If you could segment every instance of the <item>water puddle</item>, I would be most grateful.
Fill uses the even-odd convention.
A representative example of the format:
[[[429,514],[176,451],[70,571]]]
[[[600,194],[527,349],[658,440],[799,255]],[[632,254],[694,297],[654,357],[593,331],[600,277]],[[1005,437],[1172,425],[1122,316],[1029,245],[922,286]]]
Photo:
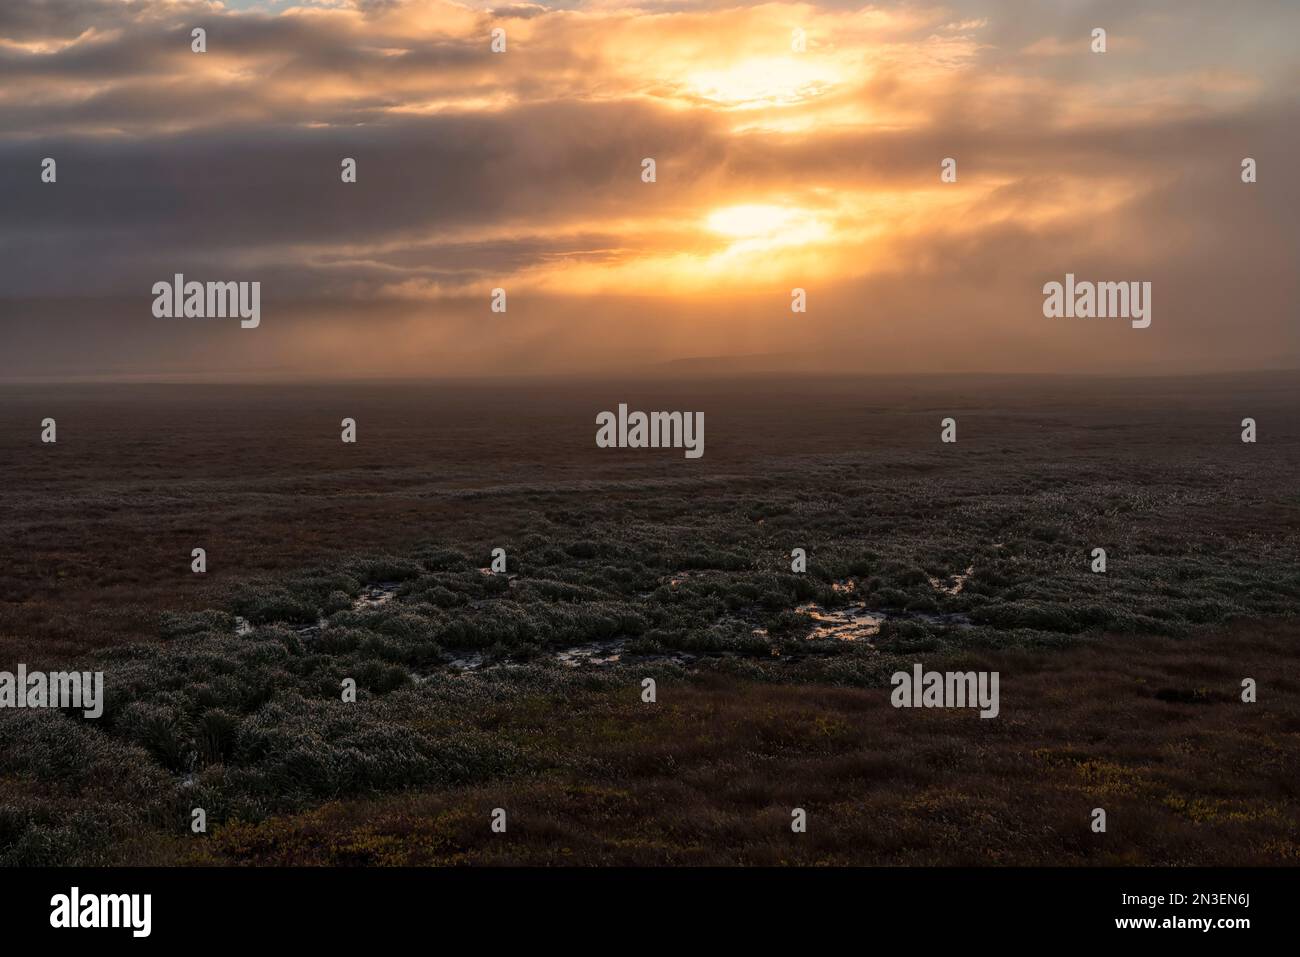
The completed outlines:
[[[396,598],[399,582],[382,582],[363,588],[361,595],[352,603],[352,610],[361,611],[381,607]]]
[[[355,611],[367,611],[382,607],[395,599],[400,583],[396,582],[382,582],[362,588],[361,594],[352,602],[351,609]],[[314,624],[295,626],[293,630],[301,636],[309,637],[317,635],[329,625],[322,614]],[[251,633],[255,626],[247,619],[241,616],[234,616],[234,636],[243,637]]]
[[[327,625],[326,619],[322,616],[313,624],[291,626],[292,630],[301,637],[312,637],[318,635]],[[256,626],[241,616],[235,616],[233,634],[237,637],[243,637],[252,633]]]
[[[543,656],[567,668],[604,667],[620,664],[668,664],[685,665],[696,659],[696,655],[684,652],[653,654],[630,654],[625,650],[629,639],[615,639],[606,641],[594,642],[551,651]],[[508,666],[516,663],[509,661],[489,661],[484,652],[462,651],[446,661],[446,667],[451,671],[462,674]],[[422,676],[412,674],[417,681],[422,680]]]
[[[808,615],[815,624],[806,636],[807,641],[828,640],[870,643],[869,639],[876,637],[886,621],[891,619],[921,621],[931,624],[967,627],[971,625],[968,616],[958,613],[894,612],[867,608],[864,602],[855,602],[842,607],[827,608],[815,601],[796,606],[795,611]],[[954,584],[946,587],[936,579],[930,579],[931,585],[949,595],[958,595],[974,569],[973,565],[963,573],[953,577]],[[843,594],[852,592],[856,583],[851,579],[831,583],[835,592]]]
[[[596,642],[584,645],[576,646],[558,651],[553,654],[554,660],[567,667],[580,667],[587,664],[596,665],[606,665],[618,663],[623,656],[627,640],[613,640],[604,642]]]
[[[487,657],[481,652],[465,652],[447,661],[447,667],[454,671],[461,672],[478,670],[484,667]]]
[[[839,641],[862,641],[878,635],[881,626],[888,616],[882,612],[873,612],[860,605],[839,609],[827,609],[815,603],[808,603],[796,607],[796,611],[809,615],[814,620],[814,626],[806,637],[807,640],[829,639]]]
[[[931,587],[944,594],[951,596],[955,596],[959,594],[974,571],[974,565],[970,565],[964,572],[950,577],[948,581],[953,584],[946,585],[943,580],[927,576]]]

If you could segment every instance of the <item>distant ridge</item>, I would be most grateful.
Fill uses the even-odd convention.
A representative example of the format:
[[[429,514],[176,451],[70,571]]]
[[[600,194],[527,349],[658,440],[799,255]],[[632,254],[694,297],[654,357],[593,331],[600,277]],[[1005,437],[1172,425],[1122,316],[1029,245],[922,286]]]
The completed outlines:
[[[651,368],[695,373],[712,371],[725,372],[767,372],[822,371],[827,370],[829,360],[812,354],[790,353],[758,353],[735,356],[713,356],[683,357],[654,364]]]
[[[994,376],[1046,376],[1119,378],[1233,376],[1250,374],[1293,373],[1300,372],[1300,355],[1280,355],[1270,363],[1223,367],[1203,366],[1182,367],[1172,362],[1148,362],[1110,369],[1087,368],[1042,370],[982,368],[938,365],[915,368],[900,364],[886,364],[876,368],[864,369],[847,361],[845,355],[825,355],[813,353],[756,353],[736,356],[709,356],[683,357],[641,366],[643,372],[677,373],[682,375],[731,374],[794,374],[817,373],[830,375],[877,376],[915,375],[924,376],[963,375]]]

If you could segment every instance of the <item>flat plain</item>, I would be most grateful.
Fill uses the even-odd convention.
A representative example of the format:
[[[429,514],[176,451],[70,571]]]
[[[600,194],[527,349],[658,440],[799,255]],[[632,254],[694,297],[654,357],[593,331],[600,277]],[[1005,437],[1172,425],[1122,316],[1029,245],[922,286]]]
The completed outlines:
[[[638,380],[310,384],[56,384],[0,386],[0,669],[76,666],[104,671],[109,703],[94,722],[61,712],[0,711],[0,861],[7,863],[435,863],[1282,864],[1299,860],[1300,609],[1300,373],[1154,378],[1027,376],[817,378],[680,376]],[[990,721],[967,709],[902,710],[889,707],[889,676],[920,661],[927,669],[998,670],[1002,712]],[[595,414],[623,402],[635,409],[705,412],[705,454],[595,448]],[[357,444],[339,441],[341,418],[357,420]],[[39,442],[43,418],[57,420],[58,443]],[[190,572],[192,548],[207,550],[207,574]],[[957,420],[957,443],[940,443],[942,418]],[[808,833],[790,831],[794,807],[808,811]],[[506,835],[488,827],[495,807],[509,813]],[[193,807],[207,812],[207,833],[190,832]],[[791,549],[807,550],[807,572],[791,572]],[[1244,417],[1257,420],[1258,442],[1240,441]],[[507,572],[489,573],[495,547],[506,549]],[[1095,807],[1107,809],[1107,833],[1089,829]],[[339,700],[344,678],[358,682],[357,702]],[[1096,547],[1107,550],[1106,573],[1089,570]],[[1245,677],[1257,681],[1258,701],[1240,701]],[[642,702],[643,678],[655,678],[657,702]]]

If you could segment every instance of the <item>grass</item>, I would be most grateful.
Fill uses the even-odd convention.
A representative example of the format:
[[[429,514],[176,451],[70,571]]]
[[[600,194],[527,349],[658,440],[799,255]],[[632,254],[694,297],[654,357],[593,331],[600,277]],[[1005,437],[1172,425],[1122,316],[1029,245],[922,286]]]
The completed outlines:
[[[214,390],[203,387],[13,392],[0,420],[7,499],[0,511],[0,653],[34,668],[69,663],[105,671],[108,702],[98,722],[62,713],[0,712],[0,863],[1295,863],[1300,503],[1291,480],[1300,450],[1290,382],[1205,380],[1189,396],[1178,383],[1017,382],[980,394],[968,382],[787,384],[787,390],[692,386],[712,416],[710,452],[698,463],[592,450],[584,428],[603,390],[483,391],[475,399],[503,413],[490,430],[420,415],[445,392],[403,388]],[[971,711],[896,711],[888,706],[887,676],[914,663],[1001,672],[1001,717],[983,722]],[[810,640],[809,602],[831,611],[859,606],[888,616],[871,641]],[[1242,447],[1221,410],[1236,402],[1270,418],[1269,445]],[[561,649],[618,641],[621,664],[571,669],[555,659]],[[329,419],[342,404],[365,416],[367,444],[342,450]],[[34,450],[22,423],[43,408],[60,416],[60,446]],[[960,415],[962,443],[941,448],[927,425],[937,407]],[[189,574],[189,548],[208,548],[210,574]],[[509,575],[483,574],[496,546],[507,549]],[[492,807],[508,808],[508,835],[486,828]],[[791,807],[809,810],[808,834],[789,833]],[[206,809],[209,833],[189,833],[191,808]],[[1259,703],[1240,702],[1241,678],[1259,681]],[[388,604],[359,601],[381,583],[397,594]],[[1090,550],[1107,548],[1107,574],[1089,572]],[[455,664],[471,654],[493,667],[463,675]],[[807,573],[790,572],[792,547],[808,549]],[[1108,810],[1106,835],[1087,828],[1095,806]],[[640,702],[643,677],[658,681],[658,704]],[[357,682],[357,702],[339,700],[345,678]],[[940,586],[974,566],[958,593]]]
[[[993,651],[974,662],[1003,673],[1004,721],[982,721],[970,711],[900,712],[888,707],[886,690],[738,681],[718,673],[662,682],[657,705],[642,704],[631,673],[607,689],[548,686],[505,703],[457,704],[456,724],[471,723],[528,757],[529,771],[498,780],[326,803],[305,812],[227,823],[206,839],[174,841],[167,852],[185,863],[428,865],[435,864],[1193,864],[1296,864],[1300,855],[1300,828],[1295,815],[1300,689],[1293,680],[1269,686],[1266,703],[1171,704],[1155,695],[1196,658],[1229,690],[1242,670],[1294,674],[1296,628],[1242,629],[1185,641],[1141,639],[1120,651],[1113,641],[1097,640],[1048,656]],[[789,814],[795,806],[809,811],[808,833],[792,834]],[[507,834],[493,834],[488,817],[496,806],[508,810]],[[1089,828],[1091,810],[1106,808],[1109,830],[1095,835]]]

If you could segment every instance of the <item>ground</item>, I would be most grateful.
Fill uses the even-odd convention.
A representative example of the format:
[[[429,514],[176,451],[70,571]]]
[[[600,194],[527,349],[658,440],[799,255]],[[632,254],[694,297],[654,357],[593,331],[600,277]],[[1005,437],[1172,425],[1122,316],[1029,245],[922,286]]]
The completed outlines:
[[[105,671],[109,704],[96,722],[56,712],[0,712],[0,860],[12,863],[1294,863],[1297,858],[1299,541],[1297,375],[1147,379],[1031,377],[764,379],[298,386],[102,385],[4,387],[0,415],[0,668],[80,665]],[[993,720],[967,709],[901,710],[889,707],[889,675],[913,665],[1000,672],[1002,712]],[[595,414],[618,406],[705,411],[705,455],[595,448]],[[487,574],[492,547],[506,549],[508,572]],[[356,446],[338,441],[343,416],[358,421]],[[940,419],[957,419],[958,442],[940,443]],[[191,548],[207,550],[208,574],[190,572]],[[39,443],[44,417],[57,419],[58,443]],[[1243,417],[1258,420],[1259,442],[1240,442]],[[494,807],[507,809],[506,835],[488,828]],[[807,834],[790,831],[794,807],[808,811]],[[1105,835],[1088,827],[1096,807],[1108,812]],[[207,813],[207,833],[190,831],[193,807]],[[793,548],[807,550],[808,571],[791,571]],[[360,687],[356,703],[339,700],[344,678]],[[1095,547],[1107,550],[1107,572],[1090,571]],[[1256,681],[1258,701],[1241,701],[1242,679]],[[656,679],[656,702],[642,701],[643,678]]]

